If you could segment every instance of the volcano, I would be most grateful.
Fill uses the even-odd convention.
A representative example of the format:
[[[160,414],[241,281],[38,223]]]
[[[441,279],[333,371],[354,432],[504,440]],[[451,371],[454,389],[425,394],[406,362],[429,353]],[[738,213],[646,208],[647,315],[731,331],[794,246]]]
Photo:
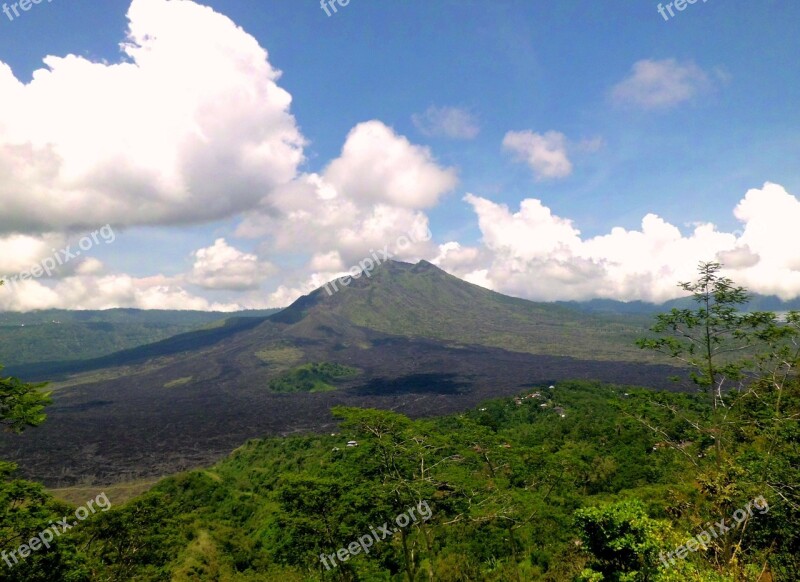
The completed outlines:
[[[164,475],[214,462],[248,439],[336,429],[330,408],[339,405],[392,409],[414,417],[452,413],[472,407],[489,398],[516,394],[529,387],[569,379],[584,379],[657,388],[675,388],[668,379],[677,369],[648,359],[632,343],[646,331],[641,319],[622,316],[598,316],[567,307],[508,297],[458,279],[426,261],[413,264],[390,261],[332,293],[321,287],[273,316],[228,319],[224,324],[183,334],[152,344],[87,361],[43,363],[9,371],[28,380],[50,380],[55,396],[45,424],[20,436],[2,436],[0,455],[19,463],[24,474],[54,487],[88,481],[106,483]],[[322,369],[349,370],[340,377],[307,379]],[[275,390],[277,379],[284,388],[299,378],[296,391]],[[301,387],[307,384],[327,389],[308,391]]]

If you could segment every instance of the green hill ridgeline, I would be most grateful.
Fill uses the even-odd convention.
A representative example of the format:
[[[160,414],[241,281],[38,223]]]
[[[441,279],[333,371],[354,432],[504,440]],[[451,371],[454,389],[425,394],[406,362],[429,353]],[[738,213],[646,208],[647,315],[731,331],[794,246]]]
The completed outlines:
[[[321,392],[335,390],[334,381],[347,378],[357,375],[359,370],[336,363],[322,362],[324,363],[310,363],[294,368],[283,373],[268,384],[271,391],[284,393],[303,392]]]
[[[233,313],[211,312],[124,309],[112,309],[100,311],[44,310],[25,313],[0,312],[0,351],[3,363],[8,367],[45,362],[89,359],[163,340],[176,335],[203,328],[211,328],[222,325],[226,319],[233,317],[266,317],[280,311],[276,309]]]

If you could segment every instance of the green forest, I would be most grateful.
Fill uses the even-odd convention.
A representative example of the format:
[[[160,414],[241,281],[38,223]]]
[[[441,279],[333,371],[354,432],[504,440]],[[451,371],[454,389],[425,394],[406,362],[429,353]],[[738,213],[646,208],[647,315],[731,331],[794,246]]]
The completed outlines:
[[[747,292],[719,274],[719,264],[702,264],[697,281],[683,284],[695,304],[657,316],[651,335],[638,341],[640,349],[665,353],[684,365],[688,376],[676,380],[676,388],[692,387],[689,391],[663,392],[591,382],[568,382],[523,388],[517,398],[492,400],[462,414],[413,420],[392,411],[336,408],[340,428],[334,433],[250,441],[215,466],[166,478],[138,498],[98,510],[53,538],[49,548],[30,549],[42,531],[77,511],[49,495],[41,485],[18,479],[11,463],[0,465],[0,568],[0,580],[19,581],[411,581],[629,581],[800,580],[800,387],[796,373],[800,350],[800,313],[744,312]],[[0,386],[0,414],[7,430],[19,431],[41,423],[48,396],[38,387],[5,378]]]

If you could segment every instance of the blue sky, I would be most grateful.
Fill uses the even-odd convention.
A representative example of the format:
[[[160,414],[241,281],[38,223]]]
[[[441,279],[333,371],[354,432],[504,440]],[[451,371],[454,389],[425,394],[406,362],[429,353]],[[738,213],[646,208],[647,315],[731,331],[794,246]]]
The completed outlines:
[[[65,270],[54,278],[28,282],[32,299],[0,299],[7,308],[141,306],[259,306],[283,303],[346,270],[379,241],[394,242],[403,231],[386,227],[361,247],[350,239],[389,201],[399,227],[413,213],[427,221],[433,239],[397,257],[406,260],[425,258],[464,278],[510,294],[542,300],[603,297],[662,300],[697,259],[725,257],[742,280],[765,294],[800,295],[796,257],[775,252],[775,240],[764,240],[769,212],[794,213],[800,188],[800,42],[796,34],[800,4],[782,1],[709,0],[690,5],[666,22],[657,11],[658,2],[581,2],[352,1],[329,17],[315,1],[226,0],[199,3],[227,17],[268,52],[269,65],[283,74],[275,83],[292,97],[283,114],[293,117],[303,159],[292,166],[293,178],[264,176],[262,203],[247,194],[227,207],[183,219],[179,207],[133,217],[130,211],[97,213],[97,222],[115,225],[116,242],[91,249],[95,264]],[[75,55],[101,68],[125,61],[146,69],[118,47],[128,34],[130,1],[55,0],[33,6],[12,21],[0,14],[0,57],[20,83],[28,84],[46,55]],[[374,176],[371,193],[352,194],[343,185],[356,183],[358,169],[380,160],[345,159],[337,178],[323,176],[357,126],[374,121],[391,132],[373,138],[416,153],[428,151],[429,191],[413,205],[379,189],[398,174]],[[353,196],[353,221],[308,222],[309,230],[340,229],[316,241],[284,233],[303,227],[281,190],[314,174],[335,186],[339,201]],[[18,237],[27,237],[27,263],[41,261],[45,238],[68,242],[95,224],[75,218],[22,221],[20,202],[0,191],[0,248],[21,249]],[[622,257],[649,213],[678,228],[680,238],[664,244],[657,234],[639,237],[654,259]],[[167,0],[139,0],[141,28],[180,38],[181,31],[157,23],[165,19]],[[0,138],[0,145],[25,143],[27,130],[37,148],[57,139],[31,122]],[[112,190],[137,209],[148,195],[120,184],[136,179],[126,174]],[[174,66],[203,66],[201,52],[188,47]],[[32,85],[27,88],[39,108],[60,95]],[[752,189],[751,220],[736,220],[734,210]],[[461,119],[461,133],[430,126],[448,114]],[[69,136],[59,131],[57,153],[70,168]],[[77,204],[92,210],[112,204],[84,192]],[[0,94],[0,122],[21,104]],[[79,87],[87,80],[74,71],[65,71],[58,82]],[[200,12],[183,12],[181,27],[200,26]],[[714,223],[718,236],[694,236],[698,223]],[[38,179],[22,177],[13,187],[39,191]],[[0,259],[0,270],[13,277],[19,263]],[[75,118],[86,123],[108,123],[76,109]],[[524,200],[539,200],[539,211],[519,212]],[[391,168],[413,182],[419,168]],[[600,243],[615,228],[631,235]],[[234,196],[222,177],[217,196]],[[214,156],[234,159],[234,144]],[[436,182],[450,169],[458,182]],[[204,23],[203,33],[215,36],[217,24]],[[207,84],[213,88],[216,69],[209,66]],[[57,104],[62,117],[72,115],[68,105]],[[309,205],[305,211],[325,213],[325,206]],[[665,253],[663,246],[681,247],[681,253]],[[108,184],[92,173],[91,184]],[[129,107],[154,107],[133,100]],[[108,149],[94,141],[99,156]],[[467,203],[467,193],[484,202]],[[202,248],[207,262],[197,266]]]

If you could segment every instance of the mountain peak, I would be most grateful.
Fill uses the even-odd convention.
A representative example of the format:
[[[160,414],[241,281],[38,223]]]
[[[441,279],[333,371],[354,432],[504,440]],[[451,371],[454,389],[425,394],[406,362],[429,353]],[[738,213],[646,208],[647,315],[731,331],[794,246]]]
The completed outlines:
[[[423,259],[415,263],[411,263],[393,259],[387,259],[374,268],[373,272],[381,268],[386,268],[400,270],[422,270],[426,269],[442,271],[439,267],[428,261]]]
[[[393,303],[402,297],[401,304],[417,303],[423,289],[437,287],[442,280],[449,279],[467,287],[472,285],[450,275],[427,260],[421,260],[416,263],[411,263],[390,259],[377,265],[371,270],[364,270],[355,277],[351,275],[344,275],[330,281],[308,294],[301,297],[281,312],[272,317],[272,321],[294,324],[309,316],[313,312],[325,311],[340,313],[344,312],[351,313],[353,304],[362,304],[366,298],[368,304],[377,301],[383,304]],[[417,302],[412,298],[417,295]]]
[[[415,269],[420,270],[427,270],[440,271],[445,272],[437,266],[430,262],[426,260],[420,260],[414,265]]]
[[[388,259],[370,271],[359,274],[358,278],[344,276],[299,299],[285,310],[271,317],[271,321],[291,325],[293,329],[285,331],[297,337],[313,338],[336,337],[341,339],[366,330],[410,338],[425,338],[453,342],[462,345],[487,345],[524,352],[563,354],[592,353],[594,358],[599,351],[590,330],[603,328],[605,323],[596,316],[558,305],[537,303],[504,295],[457,278],[428,261],[423,260],[413,264]],[[638,350],[628,339],[614,336],[616,341],[606,341],[603,351],[608,354],[627,354]]]

